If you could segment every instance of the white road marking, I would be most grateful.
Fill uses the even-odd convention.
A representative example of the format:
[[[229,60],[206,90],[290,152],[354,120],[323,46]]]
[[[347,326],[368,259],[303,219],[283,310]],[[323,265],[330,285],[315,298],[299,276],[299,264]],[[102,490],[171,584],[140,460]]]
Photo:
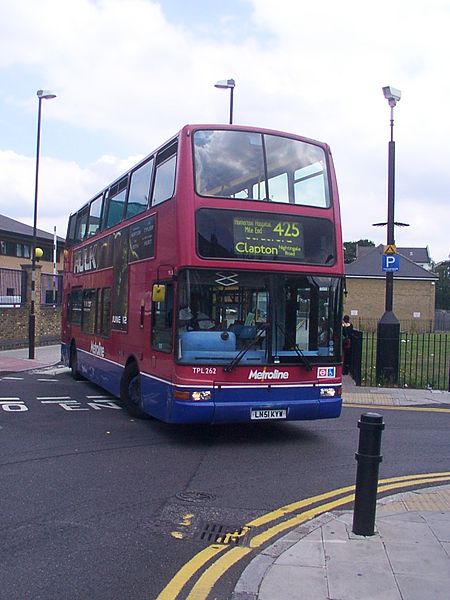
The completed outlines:
[[[47,401],[65,401],[69,400],[70,401],[75,401],[70,399],[72,398],[68,396],[55,397],[51,396],[49,397],[37,397],[36,399],[42,401],[40,402]]]

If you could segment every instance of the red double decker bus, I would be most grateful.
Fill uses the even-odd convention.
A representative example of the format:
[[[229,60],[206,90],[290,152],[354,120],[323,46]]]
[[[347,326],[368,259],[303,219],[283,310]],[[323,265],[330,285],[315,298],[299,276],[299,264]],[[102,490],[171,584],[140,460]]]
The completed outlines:
[[[86,377],[118,397],[133,416],[151,416],[170,423],[210,423],[331,418],[340,415],[342,370],[341,337],[343,258],[338,193],[330,150],[326,144],[287,133],[234,125],[188,125],[170,140],[72,214],[69,221],[64,268],[62,339],[62,354],[74,377]]]

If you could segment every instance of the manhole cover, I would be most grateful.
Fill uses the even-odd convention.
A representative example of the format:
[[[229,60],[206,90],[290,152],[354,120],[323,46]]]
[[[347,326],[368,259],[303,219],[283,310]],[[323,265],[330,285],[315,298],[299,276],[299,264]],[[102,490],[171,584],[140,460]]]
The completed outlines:
[[[192,491],[186,490],[176,494],[176,498],[183,501],[197,503],[214,500],[215,496],[211,494],[203,492]]]

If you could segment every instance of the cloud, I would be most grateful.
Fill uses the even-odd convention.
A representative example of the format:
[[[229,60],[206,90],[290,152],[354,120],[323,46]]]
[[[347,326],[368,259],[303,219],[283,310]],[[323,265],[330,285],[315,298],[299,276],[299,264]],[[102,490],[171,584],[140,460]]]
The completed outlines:
[[[234,113],[236,122],[289,131],[329,142],[333,153],[341,195],[344,239],[372,238],[375,242],[385,241],[385,231],[372,229],[371,223],[386,220],[387,143],[389,138],[389,108],[381,92],[382,85],[393,84],[404,94],[395,112],[397,195],[397,219],[411,222],[410,229],[397,232],[404,245],[430,246],[433,257],[444,259],[450,252],[444,215],[449,181],[447,162],[450,127],[447,104],[450,88],[446,64],[449,53],[450,9],[446,1],[430,0],[425,7],[419,0],[380,1],[369,6],[356,0],[293,3],[289,0],[246,0],[245,22],[223,6],[209,33],[205,24],[170,22],[163,4],[147,0],[44,0],[40,2],[3,0],[0,27],[0,68],[14,84],[13,76],[17,71],[17,85],[0,91],[5,111],[14,106],[34,127],[36,99],[23,85],[53,89],[59,96],[45,112],[46,142],[42,157],[42,219],[73,210],[120,173],[119,169],[139,153],[148,154],[186,123],[227,122],[229,93],[213,88],[216,80],[232,76],[236,81]],[[8,165],[2,188],[14,201],[0,199],[0,212],[24,219],[33,197],[34,157],[17,152],[13,144],[0,155],[0,169]],[[426,206],[427,216],[420,221],[418,210]],[[17,156],[7,158],[6,151],[16,151]],[[19,171],[25,179],[14,181]]]
[[[43,156],[40,162],[38,196],[38,228],[52,233],[55,224],[59,236],[65,237],[69,214],[78,209],[108,182],[113,180],[140,160],[144,156],[134,156],[124,159],[105,155],[83,169],[76,162],[63,161]],[[0,203],[0,212],[29,225],[33,225],[36,159],[8,151],[0,151],[0,186],[2,190],[2,199]]]

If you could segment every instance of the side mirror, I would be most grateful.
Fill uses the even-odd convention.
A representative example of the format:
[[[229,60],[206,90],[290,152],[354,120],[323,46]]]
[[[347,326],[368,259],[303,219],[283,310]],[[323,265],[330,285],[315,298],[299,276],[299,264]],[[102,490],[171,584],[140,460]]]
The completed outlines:
[[[155,302],[164,302],[165,300],[166,290],[166,286],[161,284],[154,284],[152,290],[152,301]]]

